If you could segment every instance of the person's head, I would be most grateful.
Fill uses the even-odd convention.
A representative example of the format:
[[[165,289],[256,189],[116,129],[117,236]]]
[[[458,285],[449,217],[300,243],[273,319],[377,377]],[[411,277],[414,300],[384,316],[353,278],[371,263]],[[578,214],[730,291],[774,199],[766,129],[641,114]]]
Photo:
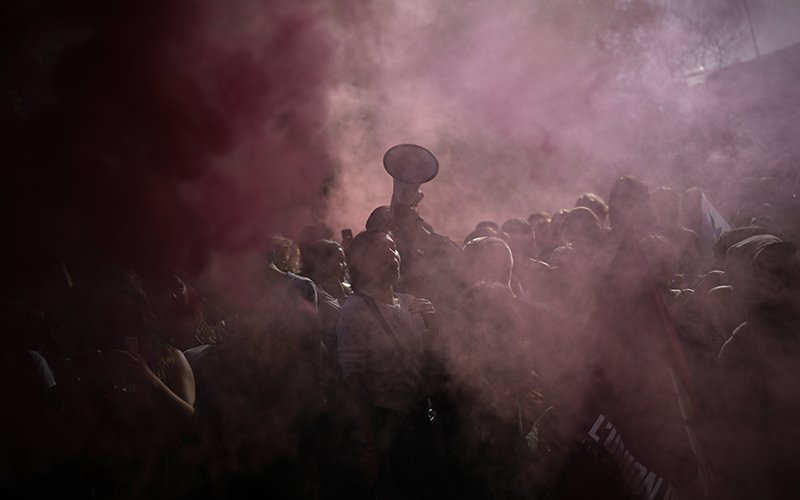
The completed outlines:
[[[562,238],[565,242],[573,244],[579,247],[584,247],[588,245],[598,245],[602,238],[602,226],[596,215],[589,209],[585,207],[576,207],[569,211],[562,222],[560,232]]]
[[[514,260],[509,246],[501,239],[494,237],[479,237],[469,242],[464,246],[462,254],[463,269],[465,274],[464,278],[466,283],[475,283],[483,281],[494,281],[509,287]]]
[[[277,235],[273,236],[270,249],[268,253],[268,261],[281,271],[286,272],[298,273],[300,266],[300,252],[298,248],[290,239]]]
[[[504,222],[501,228],[502,232],[508,235],[511,241],[510,247],[518,260],[533,258],[535,254],[535,236],[533,230],[526,220],[522,218],[513,218]]]
[[[463,244],[465,245],[476,238],[493,236],[497,237],[499,233],[490,227],[486,226],[482,226],[472,232],[464,238]]]
[[[195,288],[189,283],[188,276],[180,269],[166,265],[159,273],[149,276],[144,281],[145,291],[150,299],[153,311],[176,346],[184,349],[196,340],[206,342],[211,334],[205,321],[205,314],[202,302]]]
[[[769,232],[775,234],[779,233],[778,229],[775,222],[774,218],[764,215],[760,215],[762,216],[753,217],[750,222],[750,225],[759,227],[763,228]]]
[[[394,225],[391,215],[390,206],[379,206],[372,211],[367,220],[365,226],[366,230],[375,229],[379,229],[387,232],[391,231]]]
[[[647,233],[651,230],[655,220],[653,213],[649,188],[643,181],[631,176],[622,176],[612,186],[608,204],[609,210],[609,222],[613,231],[623,231],[629,226],[640,233]]]
[[[741,300],[746,309],[756,306],[769,305],[797,304],[800,288],[800,259],[795,245],[781,240],[774,235],[756,235],[743,240],[731,246],[728,250],[725,263],[725,272],[729,276],[734,290]]]
[[[138,353],[145,359],[156,374],[163,380],[167,373],[170,354],[167,341],[163,334],[162,327],[152,310],[150,303],[142,287],[142,279],[131,270],[119,268],[109,268],[96,275],[79,282],[67,292],[64,300],[62,320],[65,329],[75,353],[98,350],[126,349],[126,337],[134,337],[138,339]]]
[[[308,244],[305,251],[301,256],[302,263],[301,274],[312,279],[319,284],[328,279],[335,279],[341,282],[344,280],[347,270],[347,266],[343,248],[336,242],[329,240],[319,240]]]
[[[397,250],[394,240],[390,234],[380,229],[369,229],[358,234],[347,248],[346,255],[353,290],[358,291],[369,285],[374,285],[379,287],[392,286],[398,282],[400,275],[400,256]]]
[[[566,209],[561,209],[554,213],[551,219],[550,226],[550,238],[551,246],[558,246],[562,244],[562,240],[560,232],[561,225],[566,216],[570,211]]]
[[[528,216],[527,220],[530,226],[535,230],[535,226],[544,220],[550,220],[549,214],[543,211],[539,211],[531,214]],[[537,236],[538,238],[538,233]]]
[[[496,232],[500,232],[500,225],[493,221],[489,220],[483,220],[478,223],[475,228],[476,231],[481,229],[484,228],[489,228]]]
[[[583,207],[587,208],[593,212],[602,225],[607,216],[608,208],[605,202],[598,196],[593,193],[585,193],[579,197],[575,204],[575,207]]]
[[[752,236],[768,234],[767,230],[761,227],[753,226],[747,226],[733,229],[721,234],[712,247],[715,265],[715,269],[723,269],[725,262],[728,249],[737,243],[746,239]]]

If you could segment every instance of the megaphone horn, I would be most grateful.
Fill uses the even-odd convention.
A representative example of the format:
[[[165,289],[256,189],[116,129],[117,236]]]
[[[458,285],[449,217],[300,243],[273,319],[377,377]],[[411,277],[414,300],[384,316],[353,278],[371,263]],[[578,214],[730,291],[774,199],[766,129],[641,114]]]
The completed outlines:
[[[383,158],[384,169],[394,178],[392,206],[396,204],[411,206],[415,206],[421,198],[419,190],[420,185],[430,181],[437,175],[439,168],[438,160],[430,151],[423,147],[412,144],[401,144],[388,149]]]

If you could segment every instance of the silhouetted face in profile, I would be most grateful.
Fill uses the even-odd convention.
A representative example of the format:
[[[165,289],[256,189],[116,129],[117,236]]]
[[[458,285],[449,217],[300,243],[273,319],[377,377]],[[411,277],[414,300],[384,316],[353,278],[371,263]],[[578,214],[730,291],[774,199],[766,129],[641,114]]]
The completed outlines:
[[[357,290],[369,285],[379,287],[393,286],[399,281],[400,273],[400,263],[401,259],[394,240],[388,233],[380,231],[367,231],[356,236],[349,248],[347,253],[350,264],[351,276],[354,280],[354,285]]]
[[[179,342],[186,342],[192,335],[194,322],[199,312],[190,299],[189,285],[182,277],[172,273],[166,278],[152,298],[152,306],[155,313],[164,326],[169,335]]]
[[[347,267],[344,250],[339,246],[323,264],[323,268],[325,279],[336,279],[341,282],[344,281]]]

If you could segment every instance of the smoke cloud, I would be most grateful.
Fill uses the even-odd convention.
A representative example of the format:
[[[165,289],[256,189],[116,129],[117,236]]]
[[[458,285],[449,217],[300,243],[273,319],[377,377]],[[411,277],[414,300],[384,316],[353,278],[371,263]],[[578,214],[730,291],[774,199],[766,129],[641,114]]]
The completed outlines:
[[[438,177],[423,187],[422,215],[439,232],[459,242],[482,219],[498,221],[571,207],[582,192],[594,192],[605,198],[615,178],[632,173],[652,187],[701,188],[727,213],[749,223],[747,209],[769,200],[783,213],[797,213],[800,104],[795,82],[800,74],[799,35],[786,20],[800,16],[797,8],[776,1],[710,2],[701,7],[682,1],[605,0],[601,1],[348,2],[152,1],[114,3],[90,1],[28,2],[13,0],[3,8],[1,68],[4,167],[2,174],[2,263],[7,293],[36,292],[60,259],[75,276],[104,264],[120,264],[145,271],[173,264],[243,308],[256,299],[251,275],[274,233],[293,238],[305,223],[323,219],[336,229],[361,230],[372,209],[390,202],[393,184],[380,163],[385,150],[399,143],[417,143],[437,154],[441,167]],[[787,241],[799,237],[797,228],[785,227]]]
[[[177,2],[166,6],[153,3],[109,7],[91,2],[61,2],[58,7],[32,7],[13,1],[7,9],[4,119],[12,132],[4,136],[12,146],[7,177],[10,204],[33,216],[32,225],[55,231],[64,251],[89,242],[94,256],[173,263],[198,270],[226,266],[238,252],[262,248],[265,233],[291,234],[306,221],[324,217],[333,227],[360,230],[372,208],[389,202],[392,181],[381,168],[382,154],[395,143],[423,144],[440,158],[440,176],[424,187],[423,215],[439,231],[460,239],[481,219],[502,219],[570,207],[580,192],[593,191],[605,197],[613,179],[628,172],[655,186],[665,184],[680,189],[699,185],[723,201],[735,175],[762,176],[797,157],[788,125],[796,118],[785,100],[797,99],[788,87],[796,58],[773,53],[740,72],[730,65],[752,58],[754,49],[743,7],[721,1],[699,8],[675,2],[519,3],[386,2],[380,5],[304,2],[288,7],[262,3]],[[781,18],[778,4],[749,2],[753,25],[763,38],[766,20]],[[707,84],[687,86],[686,72],[703,65]],[[791,30],[784,29],[780,40],[791,40]]]
[[[760,137],[786,134],[774,113],[746,108],[732,109],[743,97],[758,100],[777,85],[780,103],[792,93],[787,84],[771,85],[766,79],[790,82],[792,70],[779,63],[767,63],[769,71],[743,70],[751,80],[732,89],[724,70],[755,56],[744,8],[736,2],[715,2],[698,8],[675,2],[602,2],[587,6],[580,2],[552,4],[507,2],[497,3],[471,2],[468,6],[418,2],[413,7],[397,5],[374,19],[373,37],[356,41],[372,47],[367,57],[347,63],[359,67],[332,91],[330,125],[339,172],[328,218],[333,225],[360,229],[371,208],[388,203],[391,183],[379,164],[384,151],[396,143],[416,142],[434,151],[442,166],[439,177],[422,188],[428,194],[420,209],[435,227],[460,239],[474,227],[475,220],[507,218],[571,207],[580,192],[592,191],[606,197],[612,180],[625,173],[636,175],[655,187],[664,184],[680,190],[696,185],[712,192],[718,200],[726,197],[732,163],[751,156],[759,158],[760,166],[748,161],[740,174],[760,176],[769,174],[767,165],[786,156],[783,151],[754,151]],[[720,68],[719,83],[693,87],[687,73],[701,66],[709,81]]]

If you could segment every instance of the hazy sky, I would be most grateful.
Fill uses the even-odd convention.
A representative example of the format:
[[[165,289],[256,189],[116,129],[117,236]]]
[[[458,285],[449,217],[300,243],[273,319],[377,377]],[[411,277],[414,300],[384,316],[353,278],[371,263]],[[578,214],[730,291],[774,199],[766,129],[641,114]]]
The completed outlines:
[[[95,8],[76,1],[72,18],[18,1],[18,22],[2,33],[12,41],[2,55],[3,117],[19,135],[17,152],[41,170],[37,177],[24,161],[6,186],[25,184],[40,198],[15,188],[15,200],[76,239],[76,247],[96,233],[100,252],[166,258],[203,267],[208,249],[243,251],[260,247],[266,234],[276,231],[290,236],[306,222],[323,217],[335,229],[361,230],[371,210],[390,201],[392,182],[380,163],[385,151],[399,143],[418,143],[438,155],[440,175],[423,188],[422,215],[438,230],[460,240],[483,219],[497,220],[572,207],[579,195],[590,190],[604,198],[618,175],[636,174],[653,187],[703,187],[713,196],[734,165],[740,174],[775,161],[775,145],[795,143],[789,124],[800,118],[785,114],[777,121],[770,110],[751,123],[741,116],[728,116],[730,102],[686,83],[685,72],[700,65],[729,67],[755,55],[741,0],[669,0],[669,4],[628,0],[475,0],[456,3],[431,0],[369,2],[300,0],[291,4],[264,1],[141,3]],[[762,56],[800,39],[800,1],[747,1]],[[774,63],[768,79],[756,73],[744,89],[751,109],[765,108],[759,97],[779,89],[791,98],[796,78]],[[155,233],[166,257],[150,248]],[[781,111],[786,98],[780,98],[769,109]]]
[[[503,220],[541,210],[549,212],[570,207],[581,192],[594,191],[604,198],[614,177],[626,173],[638,174],[649,183],[683,190],[698,180],[684,174],[719,156],[711,147],[694,141],[688,131],[699,126],[700,109],[708,103],[685,85],[684,73],[702,64],[709,72],[756,56],[741,0],[660,2],[667,14],[657,16],[634,2],[598,3],[574,1],[560,4],[474,1],[452,6],[441,2],[387,2],[374,12],[372,29],[341,38],[345,75],[329,92],[330,145],[338,167],[337,184],[332,192],[329,223],[359,231],[372,208],[389,202],[392,182],[381,167],[381,154],[396,143],[413,142],[429,148],[441,159],[440,176],[422,188],[427,194],[420,211],[438,228],[460,239],[481,219]],[[747,1],[761,55],[800,41],[800,2],[773,0]]]
[[[754,31],[760,54],[764,55],[800,42],[800,2],[793,0],[748,0],[747,5],[749,9]]]

